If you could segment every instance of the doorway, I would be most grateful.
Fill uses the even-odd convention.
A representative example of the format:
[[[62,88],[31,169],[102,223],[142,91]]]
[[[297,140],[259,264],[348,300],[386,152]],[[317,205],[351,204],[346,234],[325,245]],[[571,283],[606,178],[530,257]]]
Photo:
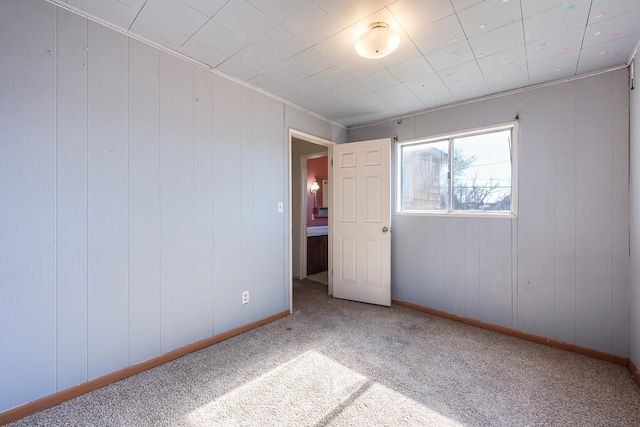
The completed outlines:
[[[331,232],[330,185],[329,181],[331,149],[333,142],[291,129],[289,133],[289,213],[291,233],[289,243],[290,287],[289,285],[290,307],[292,311],[293,278],[303,279],[308,277],[308,273],[312,273],[320,267],[312,265],[312,270],[308,270],[310,252],[320,257],[327,263],[326,274],[328,293],[332,294],[331,267]],[[326,163],[326,172],[312,163],[322,163],[322,158]],[[314,195],[311,189],[317,178],[318,188]]]

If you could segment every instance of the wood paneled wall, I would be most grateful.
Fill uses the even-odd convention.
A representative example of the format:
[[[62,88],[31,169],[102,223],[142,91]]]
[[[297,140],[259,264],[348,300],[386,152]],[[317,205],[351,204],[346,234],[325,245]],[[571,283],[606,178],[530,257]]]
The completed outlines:
[[[0,412],[289,309],[288,252],[288,127],[328,138],[347,139],[345,130],[232,81],[41,0],[7,0],[0,3],[0,307]],[[250,304],[241,305],[241,292],[251,292]],[[277,202],[285,202],[285,214],[277,213]]]
[[[392,241],[392,295],[395,299],[624,357],[629,357],[629,93],[627,68],[590,77],[443,109],[395,121],[348,131],[350,141],[398,136],[399,141],[512,121],[518,115],[520,126],[519,155],[519,215],[517,219],[451,218],[394,215]]]

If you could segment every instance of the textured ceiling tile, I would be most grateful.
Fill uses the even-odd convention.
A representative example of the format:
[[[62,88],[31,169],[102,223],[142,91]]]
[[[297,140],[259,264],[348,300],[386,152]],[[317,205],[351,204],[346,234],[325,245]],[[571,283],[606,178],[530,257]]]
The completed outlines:
[[[589,11],[587,7],[576,7],[572,9],[562,6],[541,13],[524,19],[524,29],[525,39],[527,43],[533,42],[585,26],[588,18]]]
[[[168,0],[148,0],[145,4],[141,11],[141,15],[146,16],[184,35],[190,36],[200,28],[204,23],[208,21],[208,17],[182,1]]]
[[[405,97],[394,99],[387,101],[391,106],[397,110],[398,114],[403,114],[412,113],[424,109],[425,107],[422,101],[415,95],[411,94],[411,95]]]
[[[527,54],[524,47],[518,47],[513,49],[512,49],[478,59],[477,61],[483,74],[484,75],[501,72],[508,72],[513,69],[524,67],[526,70]]]
[[[144,5],[146,0],[118,0],[119,2],[137,10],[140,10]]]
[[[400,0],[390,5],[389,9],[400,25],[410,34],[420,28],[454,14],[454,10],[449,0],[432,0],[428,1],[420,0]]]
[[[634,0],[615,1],[613,0],[593,0],[591,7],[591,12],[589,18],[589,24],[592,24],[602,20],[607,20],[614,17],[627,14],[631,12],[640,10],[640,1]]]
[[[67,3],[103,20],[125,29],[129,29],[134,20],[138,14],[140,8],[135,8],[127,5],[116,0],[104,0],[100,1],[90,0],[69,0]]]
[[[467,80],[478,78],[482,76],[482,74],[477,64],[474,60],[470,62],[453,67],[437,72],[437,73],[445,84],[446,85],[455,84]]]
[[[251,78],[248,82],[253,85],[269,92],[272,93],[286,86],[285,84],[280,84],[276,81],[263,74],[259,74]]]
[[[331,106],[337,103],[345,101],[345,99],[342,95],[334,91],[330,90],[328,91],[322,92],[304,99],[300,101],[302,106],[309,109],[313,111],[320,108],[327,106]]]
[[[280,63],[278,59],[268,53],[255,45],[252,44],[247,46],[233,56],[233,59],[239,63],[244,65],[260,73]]]
[[[485,0],[451,0],[451,2],[454,8],[457,12],[459,12],[484,1]]]
[[[528,71],[531,84],[535,84],[564,78],[575,75],[577,67],[579,52],[569,52],[565,55],[557,56],[534,62],[528,63]]]
[[[307,77],[305,74],[298,70],[285,63],[280,63],[261,73],[275,81],[278,86],[283,87],[290,85]]]
[[[474,60],[474,54],[468,42],[465,40],[449,46],[443,49],[426,54],[425,57],[433,69],[437,71],[448,68]]]
[[[528,72],[526,66],[522,66],[496,73],[485,75],[485,81],[491,93],[497,93],[522,87],[525,87],[529,85],[529,81]]]
[[[330,90],[330,88],[320,83],[312,78],[307,78],[288,86],[306,97],[312,96],[325,91]]]
[[[315,79],[328,87],[335,88],[343,85],[354,80],[353,78],[339,67],[335,66],[318,73],[314,77]]]
[[[351,25],[353,22],[358,21],[384,8],[384,4],[379,0],[315,0],[316,4],[339,24],[339,28],[345,28]]]
[[[609,42],[626,37],[633,36],[637,39],[640,37],[640,9],[617,17],[597,22],[587,26],[584,40],[583,47],[587,47]]]
[[[516,47],[524,45],[524,38],[521,22],[517,22],[480,35],[470,39],[469,42],[477,58],[490,55]]]
[[[438,50],[465,40],[466,36],[456,16],[452,15],[434,23],[412,30],[409,35],[420,51],[424,54]]]
[[[227,2],[227,0],[180,0],[189,5],[204,14],[210,18],[222,8]]]
[[[372,91],[381,89],[401,83],[387,70],[383,70],[378,72],[362,78],[360,80],[361,83]]]
[[[271,0],[250,0],[248,1],[276,22],[280,23],[294,14],[311,2],[313,0],[276,0],[278,1]],[[201,0],[205,2],[209,0]]]
[[[276,26],[268,32],[255,41],[254,43],[266,51],[283,61],[284,61],[292,57],[308,48],[309,47],[281,26]]]
[[[293,67],[299,70],[308,76],[311,76],[335,65],[322,56],[322,55],[312,48],[310,48],[300,53],[287,61],[286,62]]]
[[[484,77],[477,77],[475,78],[459,82],[448,86],[449,91],[453,95],[455,99],[459,101],[471,99],[479,97],[487,93],[489,90],[485,82]]]
[[[429,64],[423,57],[419,57],[412,60],[394,66],[388,69],[399,81],[403,82],[411,80],[434,72],[433,68]]]
[[[584,29],[580,28],[581,29],[574,30],[554,36],[546,38],[526,44],[527,55],[527,59],[532,62],[567,53],[576,51],[580,49],[582,45],[582,40],[584,33]]]
[[[319,42],[327,38],[340,30],[339,25],[324,11],[319,7],[316,3],[312,2],[300,10],[294,15],[282,22],[281,25],[308,45],[313,46]]]
[[[235,77],[235,78],[246,82],[258,74],[258,72],[230,58],[223,63],[216,67],[217,70],[228,75]]]
[[[232,56],[250,43],[232,31],[223,26],[216,21],[210,20],[197,32],[193,36],[193,38],[212,49],[228,56]]]
[[[467,37],[470,38],[495,30],[504,26],[521,20],[521,15],[520,2],[515,0],[504,2],[501,0],[487,0],[483,2],[473,6],[458,13],[458,17],[461,23]]]
[[[425,75],[409,81],[403,83],[413,94],[418,94],[438,88],[445,86],[442,80],[439,75],[434,73],[434,74]]]
[[[629,58],[628,52],[633,50],[638,40],[637,36],[620,38],[598,45],[585,48],[580,52],[577,73],[580,74],[616,66],[620,66],[625,65]]]
[[[412,41],[403,33],[401,33],[401,41],[399,47],[389,55],[378,60],[381,64],[387,68],[391,67],[422,56],[421,52],[416,47]]]
[[[216,13],[212,19],[222,25],[229,29],[245,40],[250,42],[258,38],[264,34],[275,25],[272,19],[267,16],[255,7],[244,0],[234,0],[227,3],[220,11]]]
[[[392,86],[375,91],[374,92],[375,94],[385,101],[396,100],[394,99],[405,98],[411,96],[416,96],[402,84],[399,84]]]
[[[223,54],[213,50],[194,39],[191,39],[186,41],[182,47],[178,49],[179,52],[207,65],[215,67],[226,60],[227,56]]]
[[[584,9],[588,10],[590,8],[592,0],[522,0],[522,9],[523,19],[532,16],[554,9],[559,9],[564,8],[568,11],[584,10]]]
[[[455,98],[453,96],[450,92],[448,88],[443,86],[431,89],[427,91],[417,94],[417,96],[425,106],[425,108],[430,108],[448,104],[455,102]],[[421,131],[417,129],[416,132],[419,134],[428,134]]]
[[[189,37],[145,15],[139,15],[132,26],[131,31],[147,39],[172,49],[175,50],[179,49]]]
[[[369,89],[367,88],[359,82],[355,80],[340,86],[336,87],[335,90],[339,92],[347,99],[361,96],[369,92]]]
[[[355,55],[353,58],[340,64],[340,67],[352,77],[358,79],[365,77],[385,69],[380,63],[376,61],[372,61]]]

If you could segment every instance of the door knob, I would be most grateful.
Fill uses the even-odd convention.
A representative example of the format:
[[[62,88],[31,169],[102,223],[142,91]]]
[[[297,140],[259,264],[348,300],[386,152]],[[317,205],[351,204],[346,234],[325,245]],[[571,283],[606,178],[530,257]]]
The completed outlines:
[[[385,233],[387,233],[389,231],[388,226],[387,228],[386,226],[382,228],[382,232]]]

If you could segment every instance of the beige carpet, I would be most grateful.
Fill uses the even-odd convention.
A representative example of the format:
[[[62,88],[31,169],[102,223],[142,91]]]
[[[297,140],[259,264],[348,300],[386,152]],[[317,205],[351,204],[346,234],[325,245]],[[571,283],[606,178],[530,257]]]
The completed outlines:
[[[18,421],[11,426],[161,426],[165,425],[186,426],[429,426],[523,426],[527,425],[588,426],[640,426],[640,390],[625,367],[524,341],[395,306],[387,308],[332,299],[326,295],[326,286],[304,281],[295,283],[293,315]]]
[[[322,272],[310,275],[307,276],[306,279],[315,282],[321,283],[325,285],[328,285],[328,274],[327,270]]]

